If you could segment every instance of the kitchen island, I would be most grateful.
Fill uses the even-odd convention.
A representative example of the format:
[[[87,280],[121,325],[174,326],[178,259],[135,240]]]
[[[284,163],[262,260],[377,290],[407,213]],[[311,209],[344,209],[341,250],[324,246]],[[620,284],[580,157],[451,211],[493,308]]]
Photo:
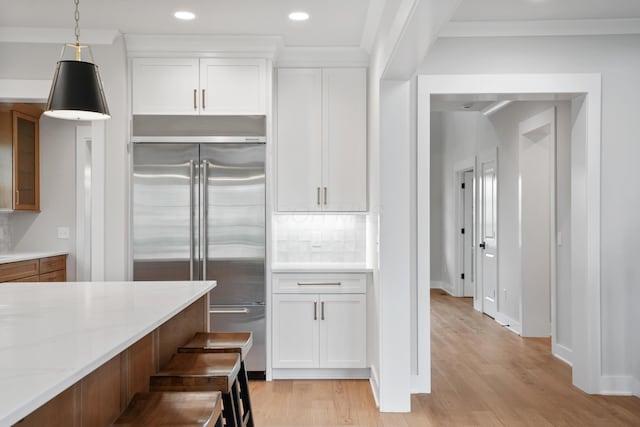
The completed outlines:
[[[196,282],[136,282],[32,283],[5,283],[0,285],[0,426],[18,425],[109,425],[125,407],[136,392],[148,390],[148,377],[170,358],[177,348],[198,332],[208,330],[209,291],[215,287],[215,281]]]

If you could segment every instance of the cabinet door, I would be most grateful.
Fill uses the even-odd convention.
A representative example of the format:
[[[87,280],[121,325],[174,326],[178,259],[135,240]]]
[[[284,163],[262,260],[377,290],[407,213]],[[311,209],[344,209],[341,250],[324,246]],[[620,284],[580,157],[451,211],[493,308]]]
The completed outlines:
[[[322,115],[322,73],[320,69],[279,69],[277,85],[277,207],[278,211],[321,211]]]
[[[201,104],[200,113],[210,115],[261,115],[266,114],[266,62],[261,59],[200,59],[200,100]]]
[[[39,211],[40,207],[39,201],[40,197],[39,192],[39,123],[38,119],[13,110],[13,160],[14,182],[14,210],[24,210]]]
[[[324,118],[323,139],[323,211],[367,211],[367,146],[366,73],[366,69],[323,69],[323,114]]]
[[[199,85],[199,64],[198,59],[152,58],[132,59],[132,114],[162,114],[189,115],[198,114],[200,98],[198,93]]]
[[[317,295],[275,295],[273,297],[272,334],[273,368],[317,368],[319,364],[319,346],[318,304]]]
[[[366,302],[364,294],[345,294],[341,295],[320,295],[320,368],[363,368],[367,367],[366,356]]]

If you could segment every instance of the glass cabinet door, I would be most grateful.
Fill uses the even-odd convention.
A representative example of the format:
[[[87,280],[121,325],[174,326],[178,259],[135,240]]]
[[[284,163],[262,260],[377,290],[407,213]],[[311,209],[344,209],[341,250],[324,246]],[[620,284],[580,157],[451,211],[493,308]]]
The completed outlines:
[[[38,119],[14,110],[13,115],[13,132],[14,206],[14,210],[30,210],[39,211],[39,128]]]

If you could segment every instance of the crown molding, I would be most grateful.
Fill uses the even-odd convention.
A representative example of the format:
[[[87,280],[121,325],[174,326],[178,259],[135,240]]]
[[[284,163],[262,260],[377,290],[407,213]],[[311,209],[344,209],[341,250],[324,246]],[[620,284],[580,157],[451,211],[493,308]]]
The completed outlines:
[[[440,38],[467,37],[499,37],[544,36],[577,36],[600,35],[621,35],[640,34],[640,19],[634,18],[627,19],[600,19],[578,20],[553,20],[531,21],[450,21],[437,36]]]
[[[276,59],[275,66],[280,68],[289,67],[367,67],[369,63],[369,55],[366,50],[361,47],[284,47],[280,52]]]
[[[251,36],[237,35],[233,36],[221,35],[195,35],[191,34],[175,35],[133,34],[124,34],[128,55],[132,57],[159,56],[174,56],[178,53],[188,55],[213,56],[221,55],[239,57],[262,57],[273,60],[283,46],[282,36]]]
[[[69,43],[75,40],[74,32],[73,28],[16,27],[0,27],[0,43],[43,43],[60,44]],[[98,45],[111,45],[120,34],[118,30],[102,29],[82,29],[80,39],[83,44]]]

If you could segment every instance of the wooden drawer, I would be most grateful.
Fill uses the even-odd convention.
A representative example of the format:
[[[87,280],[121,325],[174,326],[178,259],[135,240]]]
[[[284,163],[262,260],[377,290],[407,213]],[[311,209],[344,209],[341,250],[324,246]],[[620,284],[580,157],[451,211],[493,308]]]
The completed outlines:
[[[273,275],[273,293],[366,293],[366,288],[367,280],[366,273],[277,273]]]
[[[59,270],[66,270],[66,256],[62,255],[61,256],[57,256],[39,259],[40,270],[40,274],[48,273]]]
[[[33,276],[31,276],[13,280],[13,282],[39,282],[39,276],[37,275]]]
[[[37,275],[39,274],[39,259],[31,260],[0,264],[0,282],[6,282]]]
[[[45,274],[41,274],[39,277],[39,281],[42,282],[65,282],[66,280],[66,271],[64,270],[60,270],[58,271],[50,272]]]

